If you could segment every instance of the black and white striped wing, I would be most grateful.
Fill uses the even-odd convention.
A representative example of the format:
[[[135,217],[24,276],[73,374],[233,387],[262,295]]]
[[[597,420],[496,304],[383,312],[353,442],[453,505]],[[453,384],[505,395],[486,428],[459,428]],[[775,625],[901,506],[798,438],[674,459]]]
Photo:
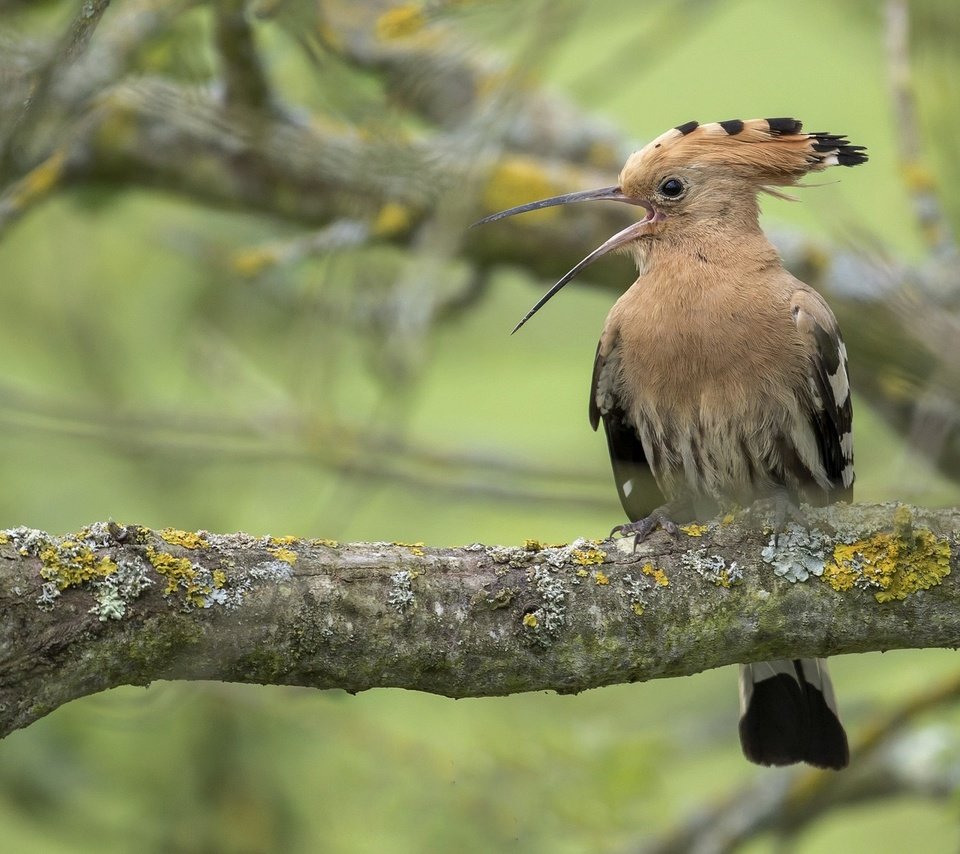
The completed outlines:
[[[854,480],[852,422],[852,406],[846,349],[834,317],[826,303],[814,291],[800,290],[793,295],[792,310],[795,322],[804,339],[808,354],[808,379],[810,394],[810,422],[815,435],[824,471],[830,483],[829,501],[852,501]]]
[[[630,521],[637,521],[644,518],[656,507],[663,503],[662,496],[655,482],[639,436],[628,416],[617,387],[617,376],[619,359],[617,345],[613,346],[606,357],[602,354],[602,342],[598,345],[592,378],[589,410],[591,426],[596,430],[602,418],[614,477],[621,503]]]

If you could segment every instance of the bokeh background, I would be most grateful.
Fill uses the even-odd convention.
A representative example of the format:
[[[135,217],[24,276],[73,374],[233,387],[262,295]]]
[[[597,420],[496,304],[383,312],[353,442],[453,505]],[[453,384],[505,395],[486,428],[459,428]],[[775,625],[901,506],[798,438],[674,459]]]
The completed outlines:
[[[0,1],[0,512],[2,523],[65,532],[96,520],[219,531],[454,545],[600,537],[621,520],[602,439],[587,424],[588,387],[596,338],[607,310],[633,276],[625,261],[604,261],[513,338],[507,333],[542,291],[628,212],[551,211],[468,233],[468,223],[495,209],[554,193],[612,183],[626,153],[680,122],[791,115],[870,147],[870,164],[820,176],[798,203],[767,199],[764,220],[794,270],[829,294],[849,343],[854,379],[858,498],[939,506],[960,504],[960,278],[957,265],[960,20],[952,0],[869,2],[732,0],[389,3],[384,0],[117,0],[113,2]],[[344,693],[213,684],[164,684],[119,690],[73,703],[0,743],[0,849],[51,852],[773,851],[952,851],[960,845],[960,665],[953,651],[929,650],[843,657],[831,663],[856,756],[844,776],[755,769],[739,756],[735,670],[561,697],[547,694],[456,701],[397,690]]]

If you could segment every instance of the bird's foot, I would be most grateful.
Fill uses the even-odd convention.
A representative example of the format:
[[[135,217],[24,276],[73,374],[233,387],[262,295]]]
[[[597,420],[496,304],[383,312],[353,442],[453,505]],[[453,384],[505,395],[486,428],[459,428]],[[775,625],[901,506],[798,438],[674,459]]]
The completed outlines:
[[[779,536],[786,531],[788,521],[792,521],[802,528],[809,530],[810,524],[806,516],[787,491],[780,489],[773,494],[773,521],[774,547],[779,548]]]
[[[617,535],[624,537],[634,536],[634,550],[641,543],[646,540],[658,526],[675,539],[679,538],[680,532],[679,526],[671,517],[676,514],[677,508],[671,504],[665,504],[655,509],[645,518],[632,522],[616,526],[612,529],[610,537]]]

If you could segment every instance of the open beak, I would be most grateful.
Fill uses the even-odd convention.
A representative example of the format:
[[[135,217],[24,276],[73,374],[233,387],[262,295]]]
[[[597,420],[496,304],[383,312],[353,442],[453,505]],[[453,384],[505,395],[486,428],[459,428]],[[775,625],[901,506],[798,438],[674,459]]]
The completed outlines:
[[[630,242],[643,234],[646,226],[655,219],[656,213],[649,202],[624,195],[618,186],[571,193],[536,201],[502,211],[488,216],[473,224],[477,226],[518,214],[553,206],[582,201],[595,201],[599,200],[616,201],[643,207],[648,211],[644,219],[627,227],[613,236],[583,259],[557,282],[550,289],[527,313],[514,328],[511,334],[518,330],[560,290],[585,268],[604,255]]]

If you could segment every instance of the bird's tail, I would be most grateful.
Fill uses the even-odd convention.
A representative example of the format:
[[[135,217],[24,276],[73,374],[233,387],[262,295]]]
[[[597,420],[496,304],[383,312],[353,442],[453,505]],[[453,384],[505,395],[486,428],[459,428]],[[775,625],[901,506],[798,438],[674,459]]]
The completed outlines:
[[[841,769],[849,763],[849,752],[846,735],[840,720],[831,680],[824,659],[793,659],[748,664],[740,666],[740,736],[743,752],[748,759],[762,765],[785,765],[802,762],[822,768]]]

